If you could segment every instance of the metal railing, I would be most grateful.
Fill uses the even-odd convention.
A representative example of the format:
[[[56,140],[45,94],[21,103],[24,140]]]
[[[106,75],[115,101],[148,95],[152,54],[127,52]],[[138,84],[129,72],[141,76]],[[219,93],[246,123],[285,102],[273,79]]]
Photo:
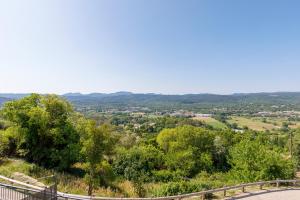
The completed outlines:
[[[49,200],[53,200],[57,199],[57,189],[56,184],[46,187],[40,187],[31,185],[27,183],[23,183],[23,182],[8,178],[0,175],[0,179],[2,179],[11,184],[11,185],[3,183],[0,183],[0,200]]]
[[[178,200],[196,197],[200,197],[200,198],[204,199],[208,196],[213,194],[222,192],[225,198],[227,191],[240,189],[242,192],[246,192],[246,188],[248,187],[255,186],[259,186],[260,190],[262,190],[264,185],[273,185],[279,188],[281,184],[293,184],[291,185],[296,186],[298,185],[296,184],[300,182],[300,180],[275,180],[273,181],[264,181],[252,183],[242,184],[234,186],[220,188],[192,193],[179,195],[163,197],[138,198],[125,198],[105,197],[101,197],[87,196],[77,195],[62,193],[58,193],[58,199],[61,200],[89,200],[87,199],[94,200]]]
[[[269,185],[274,185],[274,187],[280,187],[281,184],[296,186],[300,181],[300,180],[276,180],[272,181],[264,181],[252,183],[243,184],[215,189],[186,194],[178,195],[163,197],[136,198],[129,198],[107,197],[102,197],[88,196],[69,194],[56,191],[56,188],[52,188],[36,189],[36,185],[34,189],[25,188],[4,184],[0,183],[0,199],[3,200],[16,200],[14,199],[20,200],[56,200],[54,199],[61,200],[121,200],[178,200],[197,197],[204,199],[208,196],[217,193],[221,193],[225,196],[227,195],[227,191],[234,190],[239,190],[242,192],[246,192],[247,187],[259,186],[259,189],[262,190],[264,186]]]
[[[45,188],[44,190],[40,190],[25,188],[14,186],[6,184],[0,183],[0,199],[3,200],[53,200],[57,199],[57,195],[56,191],[53,187]]]

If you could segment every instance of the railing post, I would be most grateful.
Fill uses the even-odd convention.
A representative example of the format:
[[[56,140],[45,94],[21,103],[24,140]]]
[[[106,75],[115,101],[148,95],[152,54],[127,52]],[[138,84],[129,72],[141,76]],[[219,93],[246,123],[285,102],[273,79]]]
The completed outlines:
[[[202,194],[201,199],[204,200],[205,200],[205,194]]]
[[[27,189],[25,192],[25,198],[29,198],[29,191]]]
[[[264,189],[263,188],[263,184],[260,184],[260,190]]]
[[[242,192],[245,193],[245,187],[243,185],[242,190]]]
[[[47,191],[46,187],[43,192],[43,196],[44,200],[48,199],[47,198],[46,189]]]
[[[226,190],[224,190],[224,197],[226,197]]]
[[[280,185],[279,179],[276,179],[276,187],[278,188]]]

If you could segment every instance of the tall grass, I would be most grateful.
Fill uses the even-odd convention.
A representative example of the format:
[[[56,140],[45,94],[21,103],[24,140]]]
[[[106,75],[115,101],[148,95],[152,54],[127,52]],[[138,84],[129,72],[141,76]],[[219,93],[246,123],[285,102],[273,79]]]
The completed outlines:
[[[19,172],[34,178],[47,185],[52,181],[48,179],[44,179],[41,177],[47,177],[55,174],[57,180],[58,186],[58,190],[61,192],[70,193],[74,194],[87,195],[87,189],[88,187],[83,178],[83,175],[79,173],[75,173],[74,171],[80,171],[80,169],[76,169],[70,170],[74,173],[61,172],[57,172],[53,170],[46,169],[31,163],[26,162],[20,159],[3,159],[0,163],[0,174],[7,177],[12,177],[15,172]],[[120,181],[113,183],[116,187],[111,187],[103,188],[105,187],[100,187],[94,191],[94,195],[101,196],[130,197],[135,196],[133,188],[130,182],[124,181]]]

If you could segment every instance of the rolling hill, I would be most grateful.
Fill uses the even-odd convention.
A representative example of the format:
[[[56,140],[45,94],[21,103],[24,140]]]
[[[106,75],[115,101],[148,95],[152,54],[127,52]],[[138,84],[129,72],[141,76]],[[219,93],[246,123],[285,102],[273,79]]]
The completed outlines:
[[[150,93],[146,94],[140,94],[128,92],[107,93],[93,93],[89,94],[73,93],[68,93],[61,96],[70,101],[77,107],[88,107],[92,109],[97,108],[101,109],[112,108],[121,108],[125,109],[129,107],[146,107],[154,109],[207,109],[218,108],[239,110],[238,109],[251,110],[255,109],[262,110],[270,110],[278,109],[287,110],[291,109],[296,110],[300,110],[300,92],[286,92],[264,93],[250,93],[248,94],[244,93],[227,95],[209,94],[197,94],[175,95],[167,95]],[[7,101],[7,98],[12,99],[17,99],[27,95],[25,94],[0,94],[3,102]]]
[[[3,97],[0,97],[0,106],[4,103],[11,100],[11,99]]]

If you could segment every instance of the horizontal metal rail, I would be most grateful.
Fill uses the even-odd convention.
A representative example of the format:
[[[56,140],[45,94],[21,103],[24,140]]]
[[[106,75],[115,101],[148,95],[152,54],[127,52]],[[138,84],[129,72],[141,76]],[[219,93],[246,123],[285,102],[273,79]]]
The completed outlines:
[[[206,195],[223,192],[224,196],[226,196],[226,192],[230,190],[234,190],[241,189],[243,193],[247,187],[255,186],[259,186],[261,190],[264,185],[270,185],[274,184],[277,188],[278,187],[282,184],[293,184],[295,187],[300,181],[300,180],[275,180],[271,181],[264,181],[252,183],[243,184],[232,186],[215,189],[185,194],[179,195],[170,196],[162,197],[137,198],[130,198],[108,197],[103,197],[89,196],[70,194],[66,193],[58,192],[56,198],[59,200],[171,200],[178,199],[178,200],[186,198],[197,197],[201,197],[204,199]],[[41,188],[13,180],[12,182],[17,183],[21,185],[23,185],[27,187],[31,186],[31,189],[27,188],[19,187],[0,183],[0,188],[4,188],[5,188],[17,191],[24,191],[20,193],[25,193],[26,191],[29,193],[40,192],[46,188]],[[0,189],[0,193],[1,193],[1,189]],[[11,180],[13,179],[8,179]]]
[[[26,190],[30,192],[39,192],[42,190],[33,189],[22,187],[10,185],[8,184],[0,183],[0,187],[4,187],[17,190]]]
[[[0,183],[0,199],[3,200],[56,200],[57,198],[57,194],[55,189],[51,187],[47,188],[46,188],[43,190],[30,189],[28,188],[14,186],[6,184]]]
[[[276,188],[277,187],[281,186],[279,185],[285,183],[293,183],[295,187],[297,185],[296,184],[300,182],[300,180],[276,180],[272,181],[264,181],[252,183],[243,184],[215,189],[186,194],[178,195],[163,197],[138,198],[127,198],[107,197],[98,197],[90,196],[76,195],[58,192],[58,199],[63,199],[84,200],[89,200],[87,199],[94,200],[168,200],[181,199],[195,197],[200,197],[205,198],[205,195],[212,194],[220,192],[223,192],[225,197],[226,195],[226,191],[230,190],[241,189],[242,189],[242,192],[245,192],[245,188],[247,187],[254,186],[260,186],[260,190],[265,185],[267,185],[276,184]]]
[[[19,181],[9,178],[8,178],[4,176],[0,175],[0,179],[7,181],[13,184],[17,184],[20,185],[30,188],[32,188],[37,190],[41,190],[45,189],[45,188],[32,185]]]
[[[20,187],[10,185],[6,184],[0,183],[0,199],[3,200],[37,200],[41,198],[46,199],[49,195],[46,190],[38,190]]]

